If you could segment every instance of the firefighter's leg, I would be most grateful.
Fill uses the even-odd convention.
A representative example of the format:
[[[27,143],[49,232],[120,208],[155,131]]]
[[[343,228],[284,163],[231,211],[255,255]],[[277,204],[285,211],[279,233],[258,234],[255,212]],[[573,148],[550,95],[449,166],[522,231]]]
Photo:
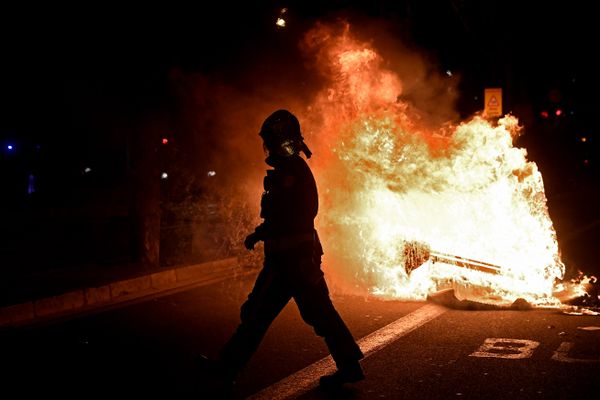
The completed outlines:
[[[269,326],[291,298],[290,289],[269,269],[263,268],[258,277],[252,291],[241,308],[241,322],[232,336],[220,352],[220,361],[235,375],[245,366],[258,347]]]
[[[323,276],[315,282],[295,288],[294,293],[294,298],[297,304],[303,320],[314,328],[316,334],[324,338],[338,369],[342,369],[348,366],[354,367],[358,365],[358,361],[364,357],[363,354],[346,325],[335,308],[329,296],[329,291]]]

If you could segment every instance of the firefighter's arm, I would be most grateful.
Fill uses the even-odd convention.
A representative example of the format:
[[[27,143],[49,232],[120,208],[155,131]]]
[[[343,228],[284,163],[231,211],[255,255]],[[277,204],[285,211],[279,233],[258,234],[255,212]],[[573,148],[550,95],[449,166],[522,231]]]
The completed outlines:
[[[268,228],[264,221],[263,223],[256,227],[255,231],[248,235],[244,241],[244,246],[249,250],[253,250],[255,245],[261,240],[265,240]]]
[[[244,246],[249,250],[253,250],[255,245],[260,239],[257,239],[256,234],[254,231],[253,233],[249,234],[244,241]]]

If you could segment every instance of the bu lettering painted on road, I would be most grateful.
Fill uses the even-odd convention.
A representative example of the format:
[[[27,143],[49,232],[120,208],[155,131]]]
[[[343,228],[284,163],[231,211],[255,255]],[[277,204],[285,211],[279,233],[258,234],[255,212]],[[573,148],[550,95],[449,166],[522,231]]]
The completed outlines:
[[[518,359],[523,359],[530,358],[533,354],[534,350],[541,344],[537,341],[521,339],[499,338],[487,338],[481,346],[474,352],[468,355],[472,357],[491,358]],[[582,359],[569,357],[568,352],[573,349],[574,344],[570,342],[562,342],[557,350],[553,354],[552,359],[559,362],[592,364],[593,363],[600,363],[600,359]]]

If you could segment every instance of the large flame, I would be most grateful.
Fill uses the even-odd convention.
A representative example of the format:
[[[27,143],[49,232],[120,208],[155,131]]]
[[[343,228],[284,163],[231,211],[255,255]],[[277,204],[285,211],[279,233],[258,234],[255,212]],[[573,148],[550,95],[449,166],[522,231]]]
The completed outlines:
[[[524,298],[535,304],[558,304],[553,295],[556,281],[563,277],[564,266],[560,259],[556,235],[548,213],[542,177],[535,163],[528,161],[524,149],[514,147],[513,142],[520,132],[517,119],[511,115],[492,122],[478,115],[461,123],[434,129],[427,127],[418,112],[402,99],[402,78],[386,67],[384,59],[369,43],[361,42],[351,35],[349,25],[338,31],[334,27],[319,26],[306,35],[306,46],[314,55],[329,84],[318,96],[305,119],[309,130],[318,134],[320,161],[315,167],[320,183],[322,205],[319,223],[331,267],[346,274],[351,271],[352,280],[377,295],[407,299],[422,299],[430,293],[444,287],[451,287],[480,299],[502,303]],[[411,273],[407,272],[407,246],[416,242],[433,251],[481,261],[498,266],[499,273],[493,274],[430,259]]]

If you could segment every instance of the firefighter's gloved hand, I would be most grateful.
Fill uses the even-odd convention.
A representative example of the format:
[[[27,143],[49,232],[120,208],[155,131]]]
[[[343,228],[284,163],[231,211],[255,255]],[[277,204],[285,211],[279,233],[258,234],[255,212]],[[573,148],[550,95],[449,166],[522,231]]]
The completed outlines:
[[[260,239],[258,239],[257,234],[253,232],[247,236],[244,242],[244,246],[249,250],[253,250],[255,245]]]

